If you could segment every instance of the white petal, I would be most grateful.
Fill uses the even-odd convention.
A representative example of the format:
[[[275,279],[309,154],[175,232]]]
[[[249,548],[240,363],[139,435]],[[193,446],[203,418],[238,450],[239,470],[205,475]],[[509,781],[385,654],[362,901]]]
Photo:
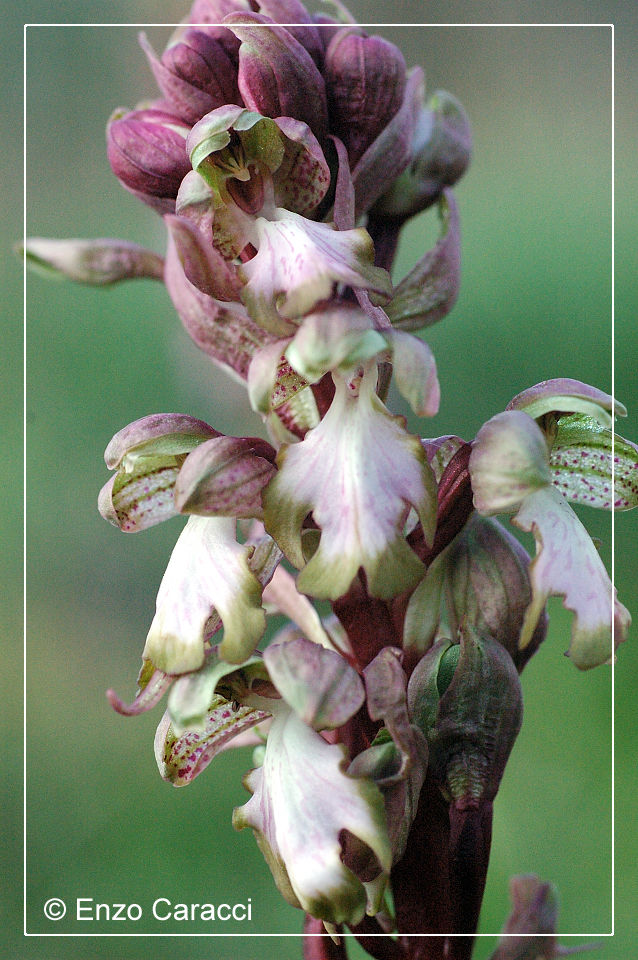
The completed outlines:
[[[252,548],[238,544],[235,538],[236,521],[232,518],[213,518],[191,517],[177,541],[158,592],[156,613],[148,635],[143,656],[149,659],[163,672],[174,674],[195,670],[201,666],[204,658],[204,630],[209,619],[215,614],[221,618],[224,628],[224,637],[220,650],[222,656],[231,662],[239,663],[251,654],[265,628],[265,614],[261,606],[261,585],[247,565]]]
[[[560,492],[551,485],[528,496],[512,521],[522,530],[534,533],[537,545],[537,555],[530,568],[533,596],[521,631],[520,648],[524,647],[529,640],[549,596],[561,596],[565,607],[575,613],[569,656],[578,668],[585,669],[607,662],[613,657],[612,624],[615,624],[615,647],[624,640],[631,619],[628,612],[619,601],[598,553],[588,534]]]
[[[380,874],[389,870],[391,857],[381,793],[370,781],[350,777],[343,772],[345,749],[340,745],[329,744],[285,706],[274,718],[268,738],[264,764],[249,775],[247,785],[254,795],[244,806],[235,810],[232,824],[237,828],[252,826],[281,891],[287,899],[316,917],[335,923],[357,923],[363,918],[367,901],[365,886],[341,861],[340,831],[347,830],[370,847],[378,861]]]

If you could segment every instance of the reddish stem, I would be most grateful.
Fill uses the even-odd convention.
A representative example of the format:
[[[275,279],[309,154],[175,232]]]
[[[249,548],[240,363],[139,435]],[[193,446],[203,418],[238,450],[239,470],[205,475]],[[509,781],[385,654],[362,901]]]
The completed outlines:
[[[304,960],[347,960],[347,954],[345,944],[345,938],[341,938],[341,942],[337,944],[327,935],[322,921],[306,914],[304,925],[303,956]]]

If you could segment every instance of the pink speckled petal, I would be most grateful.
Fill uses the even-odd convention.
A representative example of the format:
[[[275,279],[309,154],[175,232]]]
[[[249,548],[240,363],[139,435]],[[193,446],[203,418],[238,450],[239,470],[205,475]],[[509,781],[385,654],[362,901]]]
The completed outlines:
[[[221,697],[216,697],[208,711],[202,731],[188,731],[177,736],[172,725],[168,711],[158,725],[155,740],[155,755],[161,777],[176,787],[187,785],[203,772],[217,754],[233,743],[234,739],[267,719],[268,713],[240,704],[233,705]]]
[[[611,430],[602,427],[596,419],[582,414],[575,414],[559,418],[549,462],[553,483],[568,500],[601,509],[628,510],[638,506],[638,447],[633,443],[617,435],[613,436]]]

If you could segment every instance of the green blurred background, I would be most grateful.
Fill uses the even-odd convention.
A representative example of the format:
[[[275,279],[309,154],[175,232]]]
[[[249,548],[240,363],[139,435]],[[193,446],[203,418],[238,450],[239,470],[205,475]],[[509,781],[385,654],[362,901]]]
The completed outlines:
[[[103,692],[109,687],[130,698],[161,575],[183,521],[177,519],[137,536],[124,536],[101,520],[95,508],[97,492],[108,476],[101,454],[114,431],[151,411],[179,411],[203,418],[227,434],[261,431],[242,390],[216,370],[183,332],[162,285],[145,280],[99,292],[29,276],[27,290],[27,920],[30,933],[202,933],[211,925],[168,923],[78,924],[70,915],[56,925],[44,919],[41,906],[50,897],[142,904],[146,911],[157,896],[185,902],[252,900],[253,923],[224,926],[226,933],[300,933],[301,915],[281,902],[251,835],[230,828],[231,809],[248,798],[241,784],[251,753],[225,753],[189,789],[173,790],[157,775],[151,741],[162,710],[128,721],[111,712]],[[611,28],[600,26],[446,26],[377,28],[426,70],[428,90],[444,87],[461,99],[472,119],[475,147],[473,166],[457,190],[463,229],[463,287],[456,308],[426,335],[436,354],[442,389],[441,413],[429,424],[410,419],[413,430],[430,436],[456,432],[468,439],[519,390],[548,377],[571,376],[611,390],[611,187],[612,165]],[[532,872],[558,885],[561,933],[605,934],[611,930],[612,858],[612,672],[609,667],[581,676],[562,655],[568,644],[570,621],[555,602],[549,640],[523,673],[526,719],[496,803],[494,843],[481,929],[496,934],[508,913],[507,881],[513,873]],[[45,236],[121,236],[163,251],[164,237],[160,218],[120,189],[105,159],[104,126],[111,109],[155,94],[135,27],[30,27],[27,32],[27,234]],[[21,938],[21,771],[19,497],[21,279],[19,264],[6,260],[1,294],[7,316],[5,450],[4,625],[9,656],[3,712],[16,726],[5,755],[5,853],[14,864],[3,895],[9,957],[42,958],[297,958],[301,948],[296,938]],[[616,394],[631,410],[619,432],[638,439],[636,349],[632,118],[636,73],[631,54],[637,38],[634,3],[387,3],[353,0],[349,7],[361,22],[616,22]],[[633,693],[638,673],[635,639],[621,651],[615,673],[616,933],[595,956],[625,960],[634,944],[637,846],[632,814],[636,774]],[[45,4],[32,0],[13,15],[32,21],[176,23],[187,10],[174,0]],[[7,141],[4,203],[7,243],[20,234],[20,31],[17,23],[3,90],[15,125]],[[616,518],[616,582],[622,601],[637,613],[635,514]],[[433,213],[406,228],[394,277],[401,277],[436,235]],[[583,517],[611,562],[611,518],[592,513]],[[148,27],[149,37],[160,51],[170,30]],[[475,956],[487,957],[494,941],[484,938]]]

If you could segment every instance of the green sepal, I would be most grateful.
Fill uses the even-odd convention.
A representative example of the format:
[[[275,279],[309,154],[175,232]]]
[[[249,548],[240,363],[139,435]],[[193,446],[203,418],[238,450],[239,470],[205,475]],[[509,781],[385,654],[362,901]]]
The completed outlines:
[[[638,506],[638,447],[600,424],[597,418],[583,414],[573,414],[559,419],[549,461],[553,483],[568,500],[603,509],[628,510]],[[614,476],[612,485],[612,463]]]

